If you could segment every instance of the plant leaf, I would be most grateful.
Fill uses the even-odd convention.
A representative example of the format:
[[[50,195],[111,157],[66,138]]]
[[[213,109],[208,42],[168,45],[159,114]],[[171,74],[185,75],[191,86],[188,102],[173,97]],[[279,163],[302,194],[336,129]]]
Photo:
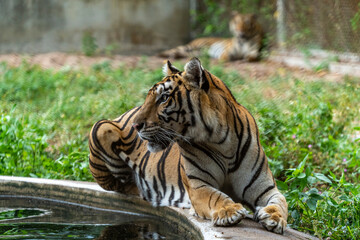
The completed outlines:
[[[314,176],[318,179],[327,183],[332,184],[332,181],[327,177],[323,174],[321,173],[314,173]]]

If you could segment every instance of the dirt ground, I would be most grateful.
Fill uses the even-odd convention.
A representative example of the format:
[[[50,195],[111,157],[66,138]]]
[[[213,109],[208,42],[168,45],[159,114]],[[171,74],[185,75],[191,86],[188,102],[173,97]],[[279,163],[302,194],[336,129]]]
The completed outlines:
[[[89,57],[79,54],[73,54],[58,52],[40,54],[32,55],[8,54],[0,55],[0,62],[6,62],[12,66],[19,66],[24,59],[31,64],[36,64],[41,66],[42,68],[59,70],[63,68],[86,69],[94,65],[108,61],[112,67],[117,67],[121,66],[130,67],[141,67],[153,69],[161,68],[166,59],[153,56],[143,57],[145,56],[130,56],[116,55],[108,57],[109,56],[99,56]],[[238,71],[242,75],[257,80],[265,80],[272,76],[278,75],[283,76],[289,75],[304,80],[309,80],[324,79],[337,82],[342,81],[344,76],[338,74],[330,73],[325,71],[317,72],[299,68],[288,67],[282,64],[265,60],[258,62],[250,63],[242,61],[238,61],[223,63],[223,67]],[[212,60],[212,64],[216,64],[218,60]],[[180,61],[185,63],[186,59]]]

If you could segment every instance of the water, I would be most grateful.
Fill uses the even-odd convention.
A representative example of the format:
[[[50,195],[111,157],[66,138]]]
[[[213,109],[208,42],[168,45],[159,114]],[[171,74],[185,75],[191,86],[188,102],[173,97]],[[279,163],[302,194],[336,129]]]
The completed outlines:
[[[178,235],[168,232],[167,232],[165,227],[165,232],[157,228],[155,224],[145,221],[141,222],[131,222],[118,225],[81,225],[77,224],[45,223],[27,223],[5,224],[0,224],[0,239],[52,239],[101,239],[103,240],[124,239],[184,239]],[[151,230],[153,229],[157,229],[156,231]]]
[[[94,239],[103,240],[126,239],[152,239],[156,240],[169,239],[193,239],[176,223],[145,215],[139,215],[118,211],[94,208],[82,205],[41,198],[3,196],[0,197],[0,240],[7,239]]]

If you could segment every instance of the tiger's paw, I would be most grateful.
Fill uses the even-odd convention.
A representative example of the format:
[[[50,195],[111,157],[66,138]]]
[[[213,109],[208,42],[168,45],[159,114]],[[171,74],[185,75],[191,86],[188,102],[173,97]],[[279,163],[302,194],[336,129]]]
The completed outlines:
[[[255,220],[262,224],[268,231],[271,231],[279,234],[283,234],[283,232],[286,227],[287,223],[283,216],[282,215],[280,210],[278,206],[274,205],[270,205],[266,207],[257,207],[256,212],[254,216]]]
[[[212,213],[212,221],[215,226],[229,226],[234,225],[240,222],[246,216],[247,212],[247,210],[240,204],[232,203],[234,204],[227,205],[217,210]]]

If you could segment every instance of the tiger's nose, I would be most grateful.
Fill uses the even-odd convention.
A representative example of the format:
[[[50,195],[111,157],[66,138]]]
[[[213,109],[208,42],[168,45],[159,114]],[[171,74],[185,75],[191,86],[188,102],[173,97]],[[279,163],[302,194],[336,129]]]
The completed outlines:
[[[133,123],[132,127],[136,130],[139,131],[143,128],[145,124],[143,123]]]

